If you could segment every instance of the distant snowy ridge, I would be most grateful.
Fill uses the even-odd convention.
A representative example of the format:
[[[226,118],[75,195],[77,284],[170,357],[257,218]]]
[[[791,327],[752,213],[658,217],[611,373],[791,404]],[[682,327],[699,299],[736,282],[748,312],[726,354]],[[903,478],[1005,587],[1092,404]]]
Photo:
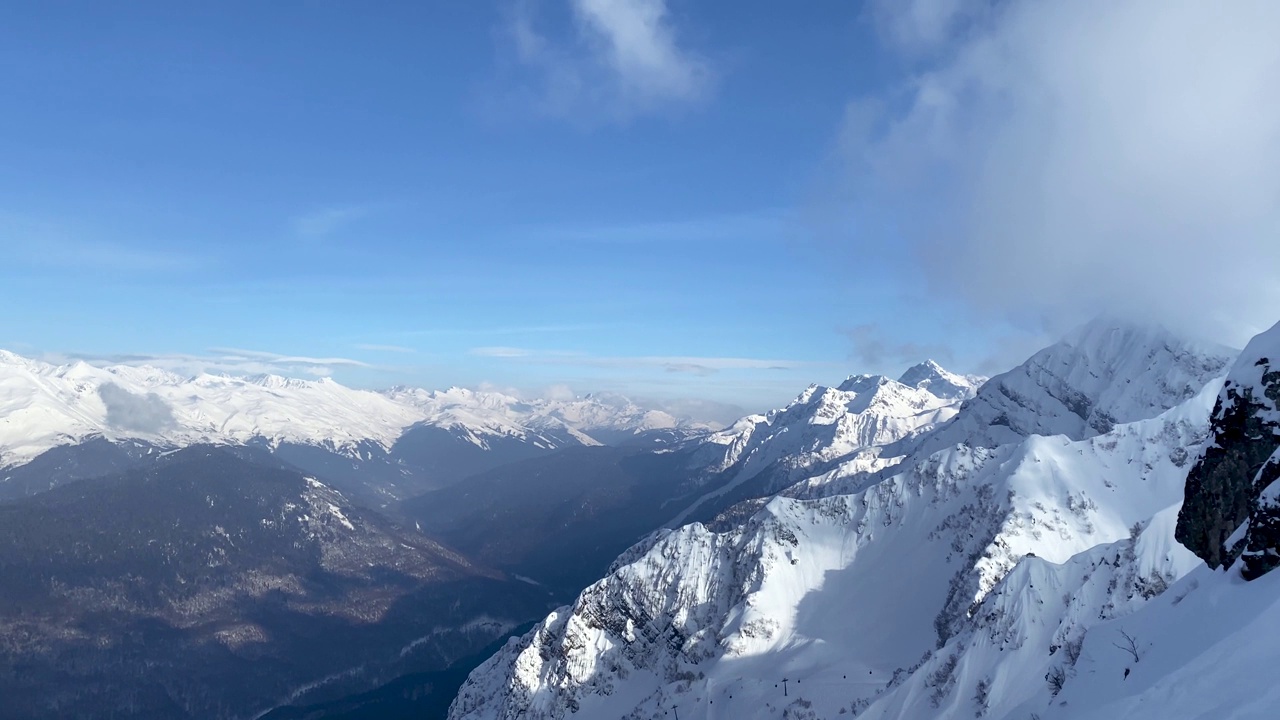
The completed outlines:
[[[888,447],[901,443],[953,418],[965,400],[972,399],[986,378],[952,374],[931,360],[909,368],[898,381],[881,375],[851,375],[836,388],[811,385],[787,406],[764,414],[746,416],[725,429],[697,439],[690,466],[703,476],[729,475],[713,492],[720,495],[770,472],[766,488],[769,494],[835,465],[862,473],[890,466],[901,460],[903,455],[884,451]]]
[[[1016,368],[991,378],[965,406],[953,424],[924,438],[923,444],[910,449],[914,452],[931,452],[959,443],[995,447],[1032,435],[1063,435],[1077,440],[1108,432],[1114,425],[1149,418],[1188,399],[1208,382],[1225,374],[1236,354],[1232,349],[1181,339],[1161,327],[1146,327],[1105,318],[1083,325],[1059,342],[1038,352]]]
[[[355,456],[366,442],[389,449],[407,428],[423,423],[447,429],[482,448],[491,437],[520,438],[548,448],[602,443],[592,433],[635,433],[658,428],[703,428],[662,412],[643,408],[621,398],[590,396],[568,400],[522,400],[508,395],[455,388],[438,392],[401,388],[383,393],[352,389],[328,379],[305,380],[269,375],[246,377],[204,374],[189,378],[155,368],[118,365],[101,368],[82,361],[57,366],[0,350],[0,468],[25,462],[51,448],[99,436],[112,440],[139,439],[163,446],[184,446],[196,443],[292,443],[313,445]]]

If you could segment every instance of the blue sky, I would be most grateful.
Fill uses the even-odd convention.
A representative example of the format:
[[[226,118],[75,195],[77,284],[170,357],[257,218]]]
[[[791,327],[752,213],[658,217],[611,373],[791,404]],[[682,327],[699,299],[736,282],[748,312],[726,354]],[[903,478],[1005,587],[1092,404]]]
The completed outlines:
[[[263,2],[10,3],[0,13],[0,219],[1,346],[24,354],[156,361],[174,367],[325,373],[361,386],[483,384],[531,391],[557,384],[658,398],[697,397],[757,408],[782,402],[811,381],[833,382],[854,371],[892,372],[928,355],[962,370],[989,370],[1043,339],[1043,306],[998,307],[945,287],[948,275],[914,221],[955,209],[960,171],[947,166],[893,190],[893,173],[860,171],[862,161],[911,136],[927,78],[957,73],[972,36],[1003,32],[1003,19],[956,12],[956,3],[916,0],[905,15],[888,3],[647,0],[462,0],[430,3]]]

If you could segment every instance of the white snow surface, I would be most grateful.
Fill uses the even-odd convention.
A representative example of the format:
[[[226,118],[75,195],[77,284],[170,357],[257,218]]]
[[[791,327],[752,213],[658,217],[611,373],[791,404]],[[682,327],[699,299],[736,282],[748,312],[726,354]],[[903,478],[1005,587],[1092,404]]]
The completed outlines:
[[[1267,396],[1263,375],[1268,372],[1280,372],[1280,322],[1267,331],[1255,337],[1240,354],[1227,377],[1227,386],[1222,390],[1223,410],[1230,406],[1227,395],[1228,389],[1249,390],[1254,400],[1259,406],[1259,416],[1263,423],[1280,424],[1280,400]]]
[[[1086,439],[1034,436],[997,449],[961,445],[904,462],[891,476],[859,492],[805,500],[777,497],[741,528],[717,534],[696,523],[658,535],[619,558],[612,573],[472,673],[451,710],[451,718],[565,718],[576,708],[582,717],[660,718],[675,707],[682,718],[833,718],[843,710],[876,711],[876,717],[921,718],[939,716],[961,684],[928,680],[946,656],[934,653],[920,666],[942,635],[954,647],[998,626],[982,622],[982,609],[1008,602],[998,589],[1021,560],[1047,569],[1108,544],[1129,543],[1132,553],[1116,546],[1124,561],[1094,580],[1100,590],[1081,598],[1070,619],[1056,616],[1049,633],[1034,614],[1001,631],[1003,638],[1038,633],[1022,645],[1048,657],[1049,638],[1085,627],[1107,606],[1112,613],[1127,610],[1143,578],[1171,582],[1189,569],[1193,559],[1171,541],[1187,463],[1205,441],[1216,382],[1171,411]],[[1135,522],[1148,525],[1136,544],[1128,542]],[[967,653],[985,673],[990,660]],[[947,686],[934,705],[934,685]]]
[[[1063,435],[1077,440],[1106,432],[1114,425],[1151,417],[1188,399],[1208,382],[1223,375],[1236,355],[1234,350],[1178,338],[1162,328],[1141,326],[1103,318],[1081,327],[1057,343],[1038,352],[1021,365],[986,382],[950,425],[923,438],[924,445],[911,450],[928,453],[959,443],[996,447],[1030,435]]]
[[[717,435],[726,467],[747,467],[753,452],[766,464],[795,462],[803,480],[737,527],[718,533],[698,524],[658,532],[620,557],[608,575],[473,672],[449,711],[453,720],[497,720],[583,717],[716,719],[725,718],[946,718],[1051,716],[1047,675],[1061,667],[1065,688],[1078,680],[1094,646],[1117,637],[1108,625],[1132,617],[1201,564],[1172,539],[1187,472],[1209,437],[1209,417],[1232,351],[1180,341],[1164,331],[1104,322],[1093,323],[986,384],[964,403],[920,408],[943,415],[909,427],[911,414],[891,413],[896,430],[880,435],[852,422],[861,393],[894,381],[855,377],[836,389],[813,387],[784,410],[746,419]],[[1061,717],[1130,717],[1125,711]],[[1217,717],[1171,713],[1149,717]],[[803,421],[779,422],[790,412]]]
[[[403,387],[383,393],[349,388],[330,379],[304,380],[271,375],[248,377],[204,374],[190,378],[154,368],[123,365],[100,367],[83,362],[55,365],[0,350],[0,468],[23,463],[51,448],[99,436],[114,440],[132,438],[167,446],[209,443],[240,444],[256,440],[315,445],[354,454],[364,442],[390,449],[406,428],[422,422],[454,430],[483,448],[492,436],[518,437],[550,447],[601,444],[589,434],[600,429],[636,432],[655,428],[696,427],[665,413],[644,409],[619,397],[586,397],[567,400],[521,400],[504,394],[455,388],[436,392]]]
[[[1170,589],[1130,615],[1099,624],[1086,635],[1080,661],[1056,698],[1036,697],[1006,716],[1010,720],[1023,720],[1033,711],[1043,720],[1092,720],[1096,718],[1124,718],[1128,720],[1272,720],[1280,707],[1280,685],[1274,681],[1280,659],[1280,573],[1272,572],[1248,583],[1236,572],[1214,571],[1201,565]],[[1121,631],[1137,639],[1140,655],[1139,661],[1114,645],[1125,644]]]
[[[952,374],[930,360],[908,369],[899,381],[879,375],[851,375],[836,388],[812,385],[786,406],[768,413],[746,416],[727,428],[697,440],[698,447],[689,465],[705,476],[729,472],[732,476],[694,504],[729,491],[782,463],[780,486],[785,486],[837,463],[848,471],[866,472],[890,466],[901,460],[901,455],[883,452],[886,446],[901,442],[952,418],[965,400],[972,398],[985,378]],[[683,514],[675,519],[676,524],[684,520]]]

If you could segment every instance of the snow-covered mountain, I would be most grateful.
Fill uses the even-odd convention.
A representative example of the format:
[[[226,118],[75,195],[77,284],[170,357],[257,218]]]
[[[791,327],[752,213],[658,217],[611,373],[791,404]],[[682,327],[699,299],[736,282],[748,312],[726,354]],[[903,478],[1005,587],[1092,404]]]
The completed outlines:
[[[877,457],[901,452],[901,460],[878,467],[856,456],[808,476],[740,523],[718,532],[697,523],[658,533],[618,558],[608,575],[473,672],[451,709],[450,718],[668,717],[675,710],[681,718],[960,717],[1028,717],[1048,704],[1055,677],[1066,683],[1080,671],[1074,666],[1104,632],[1092,630],[1136,610],[1192,570],[1199,561],[1172,539],[1185,479],[1210,436],[1210,415],[1232,353],[1181,341],[1164,331],[1098,321],[988,382],[939,425],[922,424],[879,450]],[[802,441],[779,453],[779,459],[807,450]]]
[[[787,406],[764,414],[746,416],[724,430],[696,439],[688,466],[707,487],[707,493],[673,521],[677,524],[687,518],[708,515],[706,509],[723,507],[724,500],[766,496],[834,465],[862,473],[890,466],[901,460],[904,455],[886,451],[955,416],[964,401],[974,397],[985,378],[952,374],[931,360],[909,368],[899,380],[877,375],[851,375],[836,388],[811,385]]]
[[[438,391],[399,387],[384,393],[393,401],[413,407],[422,413],[421,423],[465,433],[476,445],[484,446],[489,437],[521,438],[549,446],[614,444],[617,440],[654,430],[710,430],[711,426],[678,418],[664,411],[644,408],[622,396],[608,393],[593,393],[570,399],[543,399],[523,400],[503,393],[456,388]]]
[[[1148,418],[1191,397],[1210,380],[1223,375],[1235,352],[1229,349],[1181,339],[1160,327],[1145,327],[1103,317],[1082,326],[1057,343],[1042,350],[1017,367],[986,382],[952,424],[923,438],[911,451],[927,453],[960,443],[992,448],[1031,435],[1063,435],[1077,440],[1109,431],[1114,425]]]
[[[277,442],[295,442],[353,449],[365,439],[389,447],[404,428],[422,419],[420,411],[376,393],[353,390],[329,380],[308,381],[269,376],[239,378],[206,374],[189,378],[153,368],[125,366],[97,367],[84,362],[54,365],[0,351],[0,467],[24,462],[53,447],[100,435],[109,438],[137,438],[161,444],[184,445],[205,442],[243,443],[259,438]]]
[[[523,400],[504,394],[454,388],[440,392],[400,387],[383,393],[353,389],[328,379],[304,380],[272,376],[237,377],[204,374],[190,378],[154,368],[127,366],[98,367],[84,362],[56,365],[0,351],[0,469],[25,463],[53,448],[100,437],[112,441],[137,440],[159,447],[179,447],[198,443],[259,444],[274,448],[294,446],[321,449],[354,460],[372,461],[390,453],[412,429],[431,428],[482,453],[499,444],[528,446],[529,453],[570,446],[597,445],[655,429],[702,431],[704,427],[614,396],[589,396],[565,400]]]
[[[1274,679],[1280,657],[1280,573],[1271,573],[1251,582],[1201,565],[1172,587],[1131,614],[1097,624],[1084,639],[1074,671],[1050,703],[1043,697],[1024,703],[1025,714],[1009,713],[1008,720],[1020,720],[1033,712],[1043,720],[1092,720],[1096,718],[1124,718],[1128,720],[1155,720],[1217,718],[1240,720],[1270,720],[1280,705],[1280,687]],[[1138,659],[1127,651],[1130,637],[1135,643]]]
[[[856,376],[833,388],[811,387],[784,409],[745,419],[731,429],[664,445],[621,443],[617,446],[574,448],[509,464],[398,505],[400,513],[460,550],[497,567],[566,591],[566,600],[602,574],[618,554],[659,527],[683,524],[686,518],[709,519],[740,500],[764,497],[796,478],[836,462],[881,467],[899,459],[879,456],[879,449],[953,414],[978,380],[952,375],[931,362],[907,371],[915,386],[879,376]]]

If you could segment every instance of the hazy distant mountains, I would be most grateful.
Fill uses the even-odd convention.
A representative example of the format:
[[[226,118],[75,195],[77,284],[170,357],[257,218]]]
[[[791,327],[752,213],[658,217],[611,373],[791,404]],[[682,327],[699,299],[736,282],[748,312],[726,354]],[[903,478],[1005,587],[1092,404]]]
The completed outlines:
[[[666,442],[708,429],[660,411],[642,408],[620,396],[598,394],[570,400],[523,400],[499,393],[454,388],[442,392],[400,387],[383,393],[351,389],[329,380],[307,381],[276,376],[234,377],[219,375],[181,376],[157,369],[128,366],[98,367],[82,362],[56,366],[0,351],[0,498],[15,497],[77,477],[95,474],[99,463],[105,469],[126,467],[139,448],[165,450],[200,443],[241,445],[267,448],[298,467],[326,475],[343,491],[370,504],[381,505],[444,486],[470,475],[514,461],[548,454],[559,448],[632,442],[650,433]],[[12,480],[14,469],[51,451],[53,456],[40,459],[49,480]],[[99,439],[122,447],[115,453],[99,442],[85,451],[65,449]]]

